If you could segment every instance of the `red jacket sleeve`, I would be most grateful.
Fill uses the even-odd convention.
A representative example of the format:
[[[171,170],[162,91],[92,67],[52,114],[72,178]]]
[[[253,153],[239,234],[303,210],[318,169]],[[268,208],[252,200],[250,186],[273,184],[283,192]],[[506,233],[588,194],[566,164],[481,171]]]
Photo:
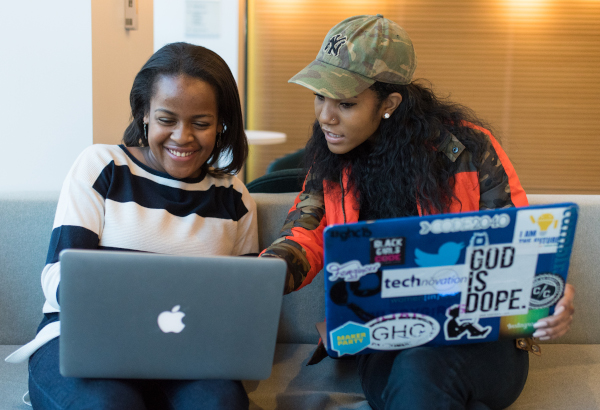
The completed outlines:
[[[323,266],[323,231],[327,224],[324,201],[323,186],[313,180],[309,174],[304,182],[303,189],[297,197],[289,212],[278,239],[260,254],[264,257],[278,257],[284,259],[287,263],[288,271],[285,293],[299,289],[310,283]]]

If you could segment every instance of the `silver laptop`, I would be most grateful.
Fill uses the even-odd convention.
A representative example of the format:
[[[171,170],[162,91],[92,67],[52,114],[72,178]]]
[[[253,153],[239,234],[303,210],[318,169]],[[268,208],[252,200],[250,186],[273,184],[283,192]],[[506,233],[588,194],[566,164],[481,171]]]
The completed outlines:
[[[269,377],[272,366],[283,293],[286,265],[283,260],[272,258],[230,257],[190,257],[114,251],[64,250],[60,255],[61,268],[60,301],[61,308],[60,373],[68,377],[115,378],[260,380]]]

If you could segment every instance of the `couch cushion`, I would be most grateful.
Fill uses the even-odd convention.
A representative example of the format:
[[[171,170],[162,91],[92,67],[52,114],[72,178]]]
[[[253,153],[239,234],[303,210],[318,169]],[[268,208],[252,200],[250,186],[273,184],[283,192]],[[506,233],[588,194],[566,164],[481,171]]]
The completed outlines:
[[[15,410],[32,409],[21,401],[24,394],[28,389],[28,374],[27,363],[11,364],[5,362],[4,358],[21,346],[17,345],[0,345],[0,409],[5,410]]]
[[[575,302],[576,312],[573,317],[572,329],[563,337],[554,342],[559,344],[570,343],[581,344],[600,343],[600,311],[597,307],[600,288],[600,195],[528,195],[531,205],[567,202],[576,202],[580,208],[568,279],[567,281],[575,287]]]
[[[354,361],[327,359],[314,366],[306,366],[307,361],[316,347],[314,344],[278,344],[276,350],[271,378],[261,381],[245,381],[244,385],[249,394],[251,402],[250,410],[269,409],[303,410],[312,409],[346,409],[371,410],[365,399],[358,380],[356,366]],[[27,363],[10,364],[1,360],[0,365],[0,410],[22,410],[31,408],[22,403],[22,396],[27,390]],[[18,345],[1,345],[0,355],[2,359],[18,348]]]
[[[257,215],[259,223],[258,229],[259,233],[259,249],[262,250],[268,246],[279,237],[279,233],[282,227],[286,217],[295,200],[297,193],[282,193],[278,194],[258,193],[251,194],[257,205]]]
[[[288,410],[333,409],[347,409],[370,410],[359,384],[355,363],[350,360],[336,360],[327,358],[315,366],[305,366],[316,345],[312,344],[277,344],[273,370],[269,379],[261,381],[244,381],[244,386],[249,394],[252,410],[284,409]],[[529,376],[523,392],[509,410],[525,410],[600,409],[600,345],[551,344],[543,346],[542,357],[530,355],[530,365]],[[31,409],[20,401],[27,388],[27,364],[10,364],[0,361],[0,409],[13,410]],[[0,346],[0,357],[5,357],[19,346]]]
[[[270,378],[262,381],[245,381],[244,385],[249,394],[252,410],[288,409],[292,410],[329,409],[371,409],[364,397],[357,375],[356,364],[351,360],[336,360],[328,358],[313,366],[305,365],[316,346],[308,344],[279,344],[277,348],[273,370]],[[509,409],[514,410],[527,410],[600,409],[600,345],[549,344],[542,346],[543,352],[541,356],[530,355],[530,367],[528,379],[521,396]]]
[[[514,410],[527,410],[600,409],[600,349],[600,345],[552,344],[542,345],[542,356],[530,355],[530,364],[529,375],[524,390],[519,398],[509,409]]]
[[[324,307],[324,280],[321,272],[314,279],[312,284],[298,291],[284,297],[278,333],[278,343],[316,343],[319,337],[315,327],[315,323],[323,321],[325,312]],[[261,250],[270,244],[278,237],[288,212],[292,205],[297,194],[292,192],[284,194],[251,194],[257,203],[259,226],[259,245]]]
[[[348,409],[367,410],[371,409],[364,397],[357,373],[355,360],[336,360],[328,358],[315,365],[305,366],[317,345],[313,344],[278,344],[275,355],[273,370],[269,379],[261,381],[244,381],[244,385],[249,395],[251,404],[250,410],[284,409],[289,410],[309,410]]]
[[[0,311],[0,344],[24,344],[33,338],[38,325],[42,319],[42,309],[44,298],[40,283],[41,273],[45,263],[58,197],[58,193],[22,194],[10,194],[2,193],[0,197],[0,299],[2,303]]]

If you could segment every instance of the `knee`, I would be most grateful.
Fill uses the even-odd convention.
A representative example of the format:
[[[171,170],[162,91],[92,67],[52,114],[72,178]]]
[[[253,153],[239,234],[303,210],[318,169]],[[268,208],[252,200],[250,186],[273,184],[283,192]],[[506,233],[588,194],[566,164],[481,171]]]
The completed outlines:
[[[211,398],[204,402],[204,408],[217,409],[248,410],[249,406],[249,401],[248,396],[241,382],[237,381],[223,380],[212,380],[209,387],[211,394]]]
[[[439,351],[441,349],[421,348],[413,348],[402,352],[395,359],[385,387],[382,393],[382,397],[388,408],[403,408],[420,409],[439,408],[441,403],[456,403],[459,409],[464,402],[464,392],[460,385],[460,377]]]
[[[400,381],[405,382],[409,380],[413,383],[434,383],[449,370],[444,356],[440,354],[439,349],[416,347],[418,348],[408,349],[397,356],[392,367],[392,375]]]

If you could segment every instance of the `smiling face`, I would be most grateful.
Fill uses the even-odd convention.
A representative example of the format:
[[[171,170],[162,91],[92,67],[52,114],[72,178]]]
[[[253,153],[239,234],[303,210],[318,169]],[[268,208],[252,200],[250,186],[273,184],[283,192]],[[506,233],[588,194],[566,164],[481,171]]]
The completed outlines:
[[[163,76],[158,78],[154,86],[154,94],[150,102],[149,112],[144,116],[144,121],[147,125],[149,149],[144,155],[147,165],[158,171],[167,173],[171,176],[178,179],[198,177],[201,173],[201,168],[209,158],[215,145],[217,133],[223,131],[219,120],[216,94],[210,83],[183,74],[176,76]]]
[[[385,113],[393,111],[388,109],[388,105],[379,101],[375,92],[369,88],[355,97],[341,100],[325,97],[316,93],[314,102],[315,114],[325,136],[330,151],[336,154],[344,154],[361,144],[375,134]]]

